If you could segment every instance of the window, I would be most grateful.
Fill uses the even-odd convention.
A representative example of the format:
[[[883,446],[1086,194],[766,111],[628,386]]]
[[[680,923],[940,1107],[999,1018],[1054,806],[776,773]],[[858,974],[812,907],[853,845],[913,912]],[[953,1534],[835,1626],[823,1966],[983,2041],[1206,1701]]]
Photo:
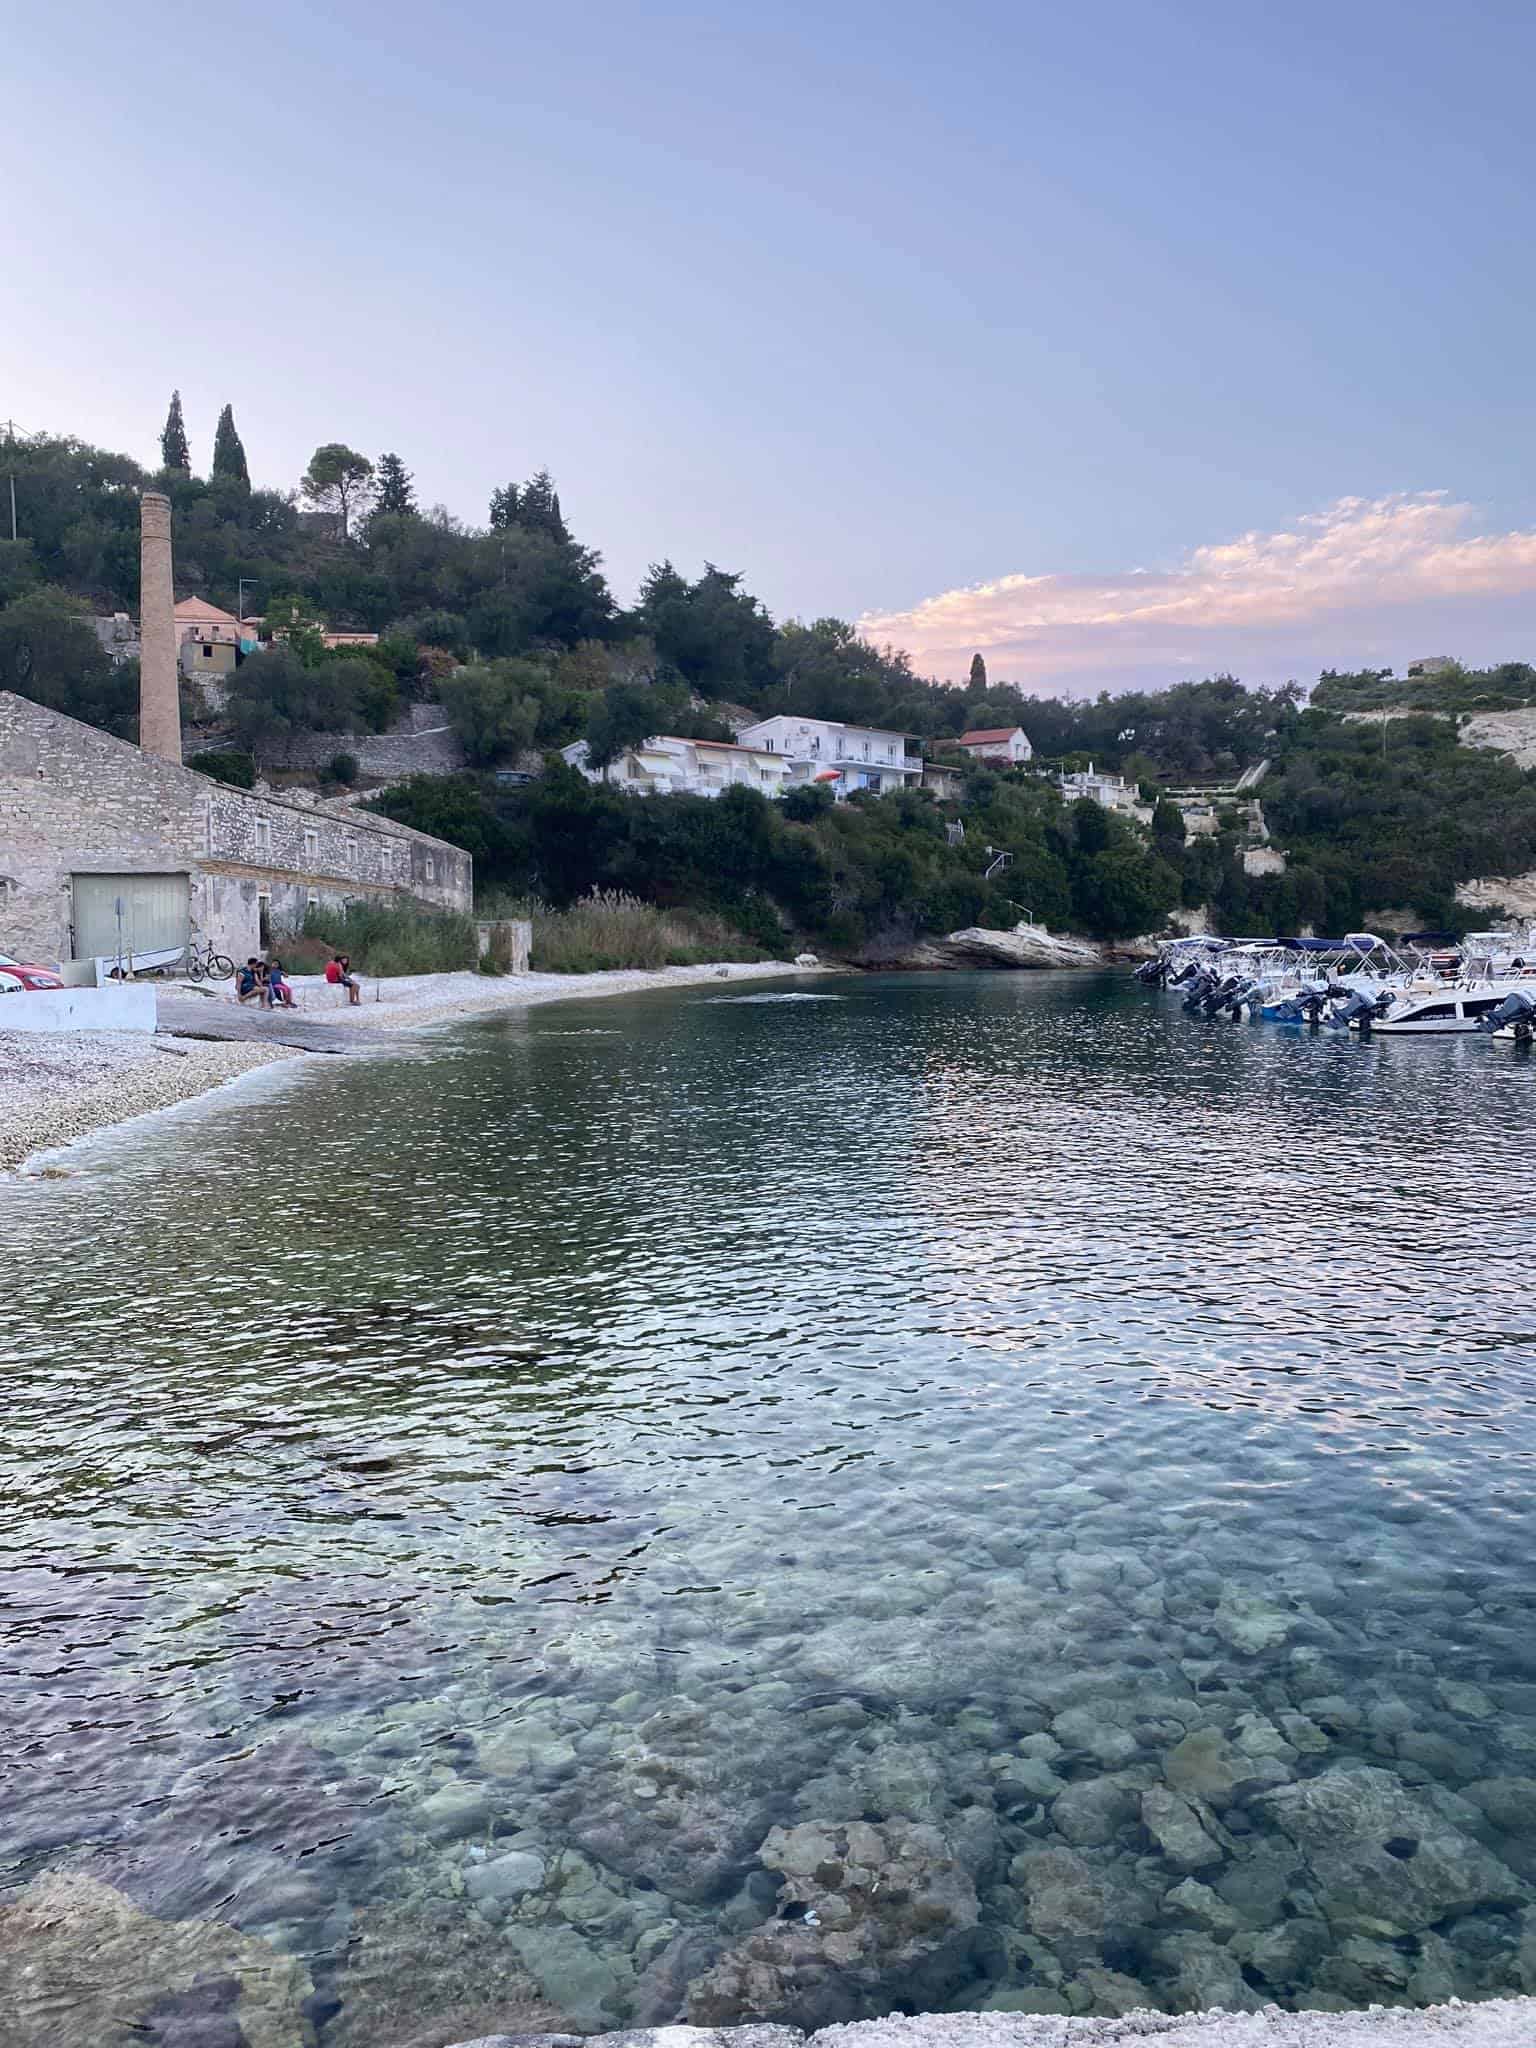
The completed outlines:
[[[259,817],[255,822],[254,834],[255,838],[255,848],[258,856],[270,856],[272,848],[272,826],[270,818]]]
[[[202,655],[205,660],[211,660],[213,656],[213,646],[208,643],[204,643],[202,647]]]
[[[867,761],[870,757],[870,744],[867,740],[862,743],[862,758]]]
[[[380,845],[381,873],[386,877],[392,874],[394,863],[394,845],[387,840]]]
[[[356,866],[358,841],[354,834],[346,834],[344,840],[345,855],[349,867]]]
[[[306,861],[313,861],[319,857],[319,834],[317,828],[305,828],[303,835],[303,856]]]
[[[435,858],[428,854],[424,859],[424,871],[425,879],[428,883],[435,881]]]
[[[308,909],[318,909],[320,906],[320,899],[317,893],[311,892],[307,896],[306,901]]]

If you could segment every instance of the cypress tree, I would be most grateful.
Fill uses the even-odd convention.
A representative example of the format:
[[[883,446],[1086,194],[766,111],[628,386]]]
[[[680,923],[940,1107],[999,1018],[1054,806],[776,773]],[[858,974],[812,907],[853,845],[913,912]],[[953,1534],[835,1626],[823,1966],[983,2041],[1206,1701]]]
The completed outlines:
[[[227,403],[219,414],[213,448],[211,474],[214,479],[232,482],[248,489],[250,484],[249,472],[244,448],[233,421],[232,406]]]
[[[190,474],[190,456],[179,390],[174,390],[172,396],[165,425],[161,437],[162,465],[166,470],[177,470]]]
[[[377,469],[377,494],[374,507],[375,514],[415,515],[418,510],[414,494],[413,477],[396,453],[388,452],[381,456]]]
[[[969,675],[970,689],[978,694],[985,693],[988,683],[986,666],[982,655],[979,651],[973,654]]]

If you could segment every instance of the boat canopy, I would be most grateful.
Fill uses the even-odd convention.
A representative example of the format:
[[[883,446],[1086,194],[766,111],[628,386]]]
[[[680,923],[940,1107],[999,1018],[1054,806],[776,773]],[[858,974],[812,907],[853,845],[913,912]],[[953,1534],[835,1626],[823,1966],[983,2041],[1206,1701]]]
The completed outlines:
[[[1320,954],[1332,954],[1350,950],[1360,950],[1374,948],[1380,942],[1366,935],[1357,935],[1342,939],[1320,938],[1278,937],[1273,943],[1279,946],[1307,953]]]

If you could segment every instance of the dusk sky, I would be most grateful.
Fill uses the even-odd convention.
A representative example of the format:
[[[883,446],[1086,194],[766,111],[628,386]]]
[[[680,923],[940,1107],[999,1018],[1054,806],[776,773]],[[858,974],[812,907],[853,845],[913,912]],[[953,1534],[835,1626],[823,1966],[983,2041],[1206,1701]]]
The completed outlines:
[[[959,679],[979,647],[993,674],[1041,691],[1159,684],[1227,668],[1256,683],[1452,651],[1470,662],[1536,656],[1536,292],[1530,103],[1536,12],[1526,3],[1173,4],[715,6],[375,5],[20,4],[7,37],[0,413],[25,430],[69,431],[152,462],[172,385],[181,387],[196,467],[206,468],[217,408],[231,400],[257,482],[291,489],[318,441],[401,452],[425,500],[482,523],[493,486],[547,464],[576,533],[600,550],[626,602],[651,559],[737,568],[778,618],[836,613],[910,649],[921,670]]]

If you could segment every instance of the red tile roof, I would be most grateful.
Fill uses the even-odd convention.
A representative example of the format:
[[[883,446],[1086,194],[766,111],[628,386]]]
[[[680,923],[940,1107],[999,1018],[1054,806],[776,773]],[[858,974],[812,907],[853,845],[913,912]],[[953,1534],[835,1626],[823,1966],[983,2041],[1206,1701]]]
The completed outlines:
[[[961,735],[958,744],[963,745],[985,743],[1004,742],[1023,729],[1016,726],[1007,728],[971,730]]]

